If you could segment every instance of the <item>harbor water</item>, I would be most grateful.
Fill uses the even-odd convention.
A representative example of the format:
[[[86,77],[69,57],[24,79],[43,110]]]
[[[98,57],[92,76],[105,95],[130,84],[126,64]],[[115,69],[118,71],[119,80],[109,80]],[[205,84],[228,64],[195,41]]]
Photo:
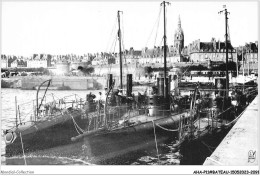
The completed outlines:
[[[176,137],[173,136],[172,139],[164,143],[160,144],[156,148],[156,144],[147,148],[140,150],[133,150],[129,153],[119,157],[114,160],[100,163],[106,165],[171,165],[175,165],[191,163],[190,160],[187,162],[182,162],[183,155],[181,155],[181,150],[176,150],[173,146],[176,142]],[[16,114],[15,109],[15,96],[17,96],[17,101],[18,105],[24,103],[34,100],[36,96],[36,90],[5,89],[1,89],[1,104],[2,108],[1,115],[2,131],[1,136],[3,136],[3,130],[10,128],[14,126],[15,118]],[[71,157],[60,157],[59,155],[50,157],[46,156],[35,156],[30,157],[26,157],[27,162],[34,165],[86,165],[93,164],[84,158],[79,157],[75,156]],[[85,98],[87,93],[91,92],[96,95],[100,92],[104,93],[104,90],[72,91],[73,90],[61,91],[51,90],[47,92],[52,94],[56,97],[61,98],[68,95],[77,94],[80,98]],[[6,159],[10,159],[12,163],[19,164],[24,164],[24,157],[4,158],[5,150],[5,143],[2,138],[1,149],[2,164],[6,164]],[[206,158],[212,152],[208,152],[208,148],[205,146],[201,146],[198,150],[201,155]],[[193,160],[191,164],[201,164],[204,162],[197,162]],[[40,91],[40,95],[41,97],[45,91]],[[29,111],[33,108],[24,108]]]

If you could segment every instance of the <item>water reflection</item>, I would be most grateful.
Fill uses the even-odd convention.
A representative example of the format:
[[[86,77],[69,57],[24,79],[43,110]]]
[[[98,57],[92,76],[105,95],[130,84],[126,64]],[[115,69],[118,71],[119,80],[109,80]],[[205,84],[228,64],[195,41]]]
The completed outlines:
[[[30,157],[26,157],[26,164],[29,165],[91,165],[91,163],[87,162],[84,161],[80,159],[76,159],[65,157],[60,157],[38,156],[32,156]],[[25,161],[23,156],[18,156],[16,157],[6,158],[5,163],[6,161],[6,165],[25,165]]]

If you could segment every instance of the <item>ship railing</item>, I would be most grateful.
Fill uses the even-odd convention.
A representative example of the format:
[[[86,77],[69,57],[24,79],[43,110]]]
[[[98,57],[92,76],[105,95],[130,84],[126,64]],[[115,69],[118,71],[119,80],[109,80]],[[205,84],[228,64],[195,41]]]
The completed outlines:
[[[226,109],[221,111],[216,109],[217,108],[204,108],[204,110],[200,110],[200,115],[198,115],[198,118],[192,123],[197,123],[197,125],[194,125],[195,129],[197,129],[197,136],[195,137],[199,137],[205,133],[212,132],[215,130],[217,130],[227,126],[231,121],[233,119],[227,119],[227,117],[232,117],[233,115],[234,119],[241,113],[235,113],[235,106],[230,106],[230,107]]]
[[[110,108],[115,112],[109,112],[109,108],[107,114],[107,118],[110,123],[112,123],[113,127],[114,127],[120,124],[121,122],[121,126],[127,126],[132,124],[134,124],[130,122],[131,118],[137,117],[140,116],[146,116],[147,118],[152,117],[159,117],[163,118],[164,117],[168,117],[171,113],[171,111],[169,103],[165,103],[167,104],[163,104],[156,106],[148,106],[142,105],[144,106],[136,107],[135,105],[125,106],[117,106]]]
[[[249,95],[250,95],[254,94],[258,92],[258,88],[256,87],[247,87],[249,88],[245,88],[244,93],[245,93]]]
[[[106,127],[112,129],[120,127],[126,127],[131,125],[134,124],[131,120],[131,118],[141,116],[146,116],[147,120],[150,117],[161,117],[159,118],[168,117],[170,114],[170,110],[169,103],[166,104],[168,105],[164,104],[154,107],[150,107],[143,105],[142,105],[138,107],[136,105],[132,104],[117,106],[108,106],[106,110],[106,116],[104,111],[99,112],[95,112],[95,116],[87,118],[89,119],[89,123],[87,131],[91,131],[100,129]],[[157,111],[152,113],[151,109]],[[165,108],[168,107],[168,109],[162,109]]]
[[[257,87],[253,86],[255,87],[249,87],[245,90],[243,94],[247,96],[246,99],[246,104],[244,104],[240,101],[242,103],[237,103],[236,105],[230,104],[232,105],[226,105],[225,102],[227,102],[226,97],[224,96],[218,96],[218,98],[222,99],[222,107],[217,107],[211,100],[212,104],[211,105],[207,104],[202,105],[204,104],[201,103],[195,107],[194,112],[195,113],[196,113],[195,117],[192,123],[198,123],[195,125],[193,125],[193,127],[197,127],[198,134],[197,135],[199,138],[202,134],[215,130],[220,129],[224,127],[229,126],[237,120],[241,114],[252,100],[254,99],[257,94]],[[209,99],[211,98],[207,96],[201,96],[199,99],[203,101],[208,98]],[[190,129],[190,133],[191,131],[193,129]]]
[[[41,118],[46,118],[50,116],[52,116],[61,115],[64,111],[71,110],[76,110],[83,109],[83,108],[85,101],[83,98],[81,98],[76,94],[71,95],[61,98],[53,94],[49,94],[44,97],[44,99],[40,98],[38,98],[38,103],[42,102],[41,106],[39,109],[39,113],[37,117],[36,111],[37,107],[36,104],[36,100],[32,100],[32,101],[20,104],[19,104],[17,109],[18,111],[18,120],[21,124],[27,122],[34,122]]]
[[[237,85],[232,86],[229,88],[241,88],[242,90],[243,86],[245,88],[252,87],[256,87],[256,85],[244,84],[239,84]]]
[[[250,102],[254,100],[253,99],[258,95],[258,89],[259,88],[255,87],[250,88],[252,87],[245,89],[244,93],[246,94],[247,102],[248,103],[252,103]]]
[[[177,103],[171,102],[170,106],[169,103],[163,103],[160,105],[156,106],[144,104],[138,105],[134,103],[118,106],[108,106],[106,110],[106,116],[104,111],[97,113],[96,111],[96,115],[90,119],[90,124],[89,131],[99,129],[105,126],[109,128],[113,128],[124,127],[134,124],[130,118],[141,116],[145,116],[148,120],[150,116],[151,117],[161,117],[161,118],[180,113],[185,111],[185,112],[189,111],[190,101],[190,96],[182,103],[178,107],[174,108],[173,107],[175,103],[177,105],[181,103],[175,102]],[[200,95],[197,99],[200,104],[199,108],[200,114],[200,118],[206,118],[201,116],[206,114],[209,122],[211,122],[211,125],[214,126],[218,125],[219,121],[221,120],[224,122],[221,124],[227,124],[228,120],[223,119],[228,112],[234,112],[235,106],[231,106],[223,111],[224,108],[218,108],[213,106],[213,102],[211,94],[216,90],[207,90],[202,93],[200,89]],[[224,101],[225,96],[217,96]],[[226,91],[222,90],[216,89],[219,91]]]

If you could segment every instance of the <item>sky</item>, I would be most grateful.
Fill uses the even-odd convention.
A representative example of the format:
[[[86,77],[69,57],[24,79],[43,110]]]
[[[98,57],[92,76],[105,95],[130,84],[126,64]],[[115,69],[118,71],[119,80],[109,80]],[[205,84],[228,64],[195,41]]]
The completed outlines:
[[[121,28],[123,32],[123,48],[128,50],[131,46],[136,50],[140,50],[147,46],[149,48],[162,45],[163,31],[163,12],[160,5],[161,1],[125,1],[121,2],[117,1],[54,1],[37,1],[39,2],[27,1],[20,2],[12,1],[2,1],[1,32],[2,53],[12,55],[21,55],[28,56],[35,53],[56,54],[81,54],[101,52],[117,52],[119,47],[113,43],[116,38],[117,28],[117,10],[124,11],[121,14]],[[213,36],[217,40],[224,41],[225,27],[225,19],[224,14],[218,14],[223,8],[224,4],[229,12],[229,18],[230,37],[233,46],[243,45],[247,42],[254,42],[258,40],[258,2],[256,1],[186,1],[169,1],[170,3],[166,10],[167,20],[167,45],[173,45],[174,41],[174,33],[178,25],[178,17],[180,16],[182,26],[185,38],[184,45],[188,45],[193,41],[199,39],[204,42],[210,42]],[[155,22],[160,16],[159,25]]]

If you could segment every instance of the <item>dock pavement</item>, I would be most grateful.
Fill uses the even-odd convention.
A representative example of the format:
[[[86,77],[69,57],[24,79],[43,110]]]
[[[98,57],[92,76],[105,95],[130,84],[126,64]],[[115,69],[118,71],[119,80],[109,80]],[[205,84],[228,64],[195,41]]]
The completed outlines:
[[[256,97],[249,105],[245,110],[236,123],[229,132],[212,154],[211,156],[206,159],[203,165],[206,166],[218,166],[222,165],[229,166],[254,166],[258,165],[259,161],[259,125],[258,102],[258,94]]]

